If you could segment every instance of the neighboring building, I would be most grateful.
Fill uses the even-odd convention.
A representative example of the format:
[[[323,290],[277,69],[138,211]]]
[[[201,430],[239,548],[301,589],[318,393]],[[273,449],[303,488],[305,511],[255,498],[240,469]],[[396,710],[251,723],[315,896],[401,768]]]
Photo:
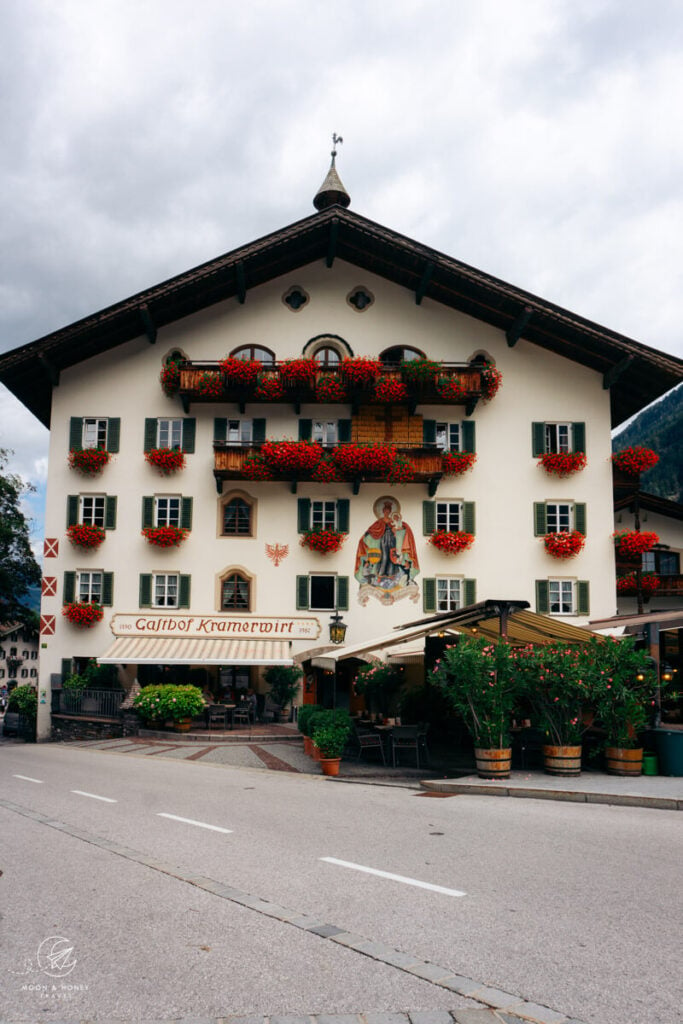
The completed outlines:
[[[328,626],[335,613],[344,617],[351,645],[420,617],[503,595],[577,625],[616,612],[610,429],[679,382],[683,364],[347,211],[348,197],[333,166],[315,201],[318,213],[0,357],[0,378],[51,431],[41,616],[41,687],[92,657],[122,665],[121,680],[184,679],[192,669],[208,669],[214,686],[263,689],[262,668],[328,645]],[[562,478],[538,468],[538,455],[586,451],[586,467]],[[574,530],[586,535],[583,550],[565,561],[547,554],[543,535]],[[342,549],[324,554],[301,546],[305,532],[320,527],[345,533]],[[61,614],[66,602],[102,604],[105,617],[91,628],[75,626]],[[219,375],[217,362],[227,356],[262,362],[257,383]],[[185,450],[185,467],[166,476],[148,464],[144,453],[156,448]],[[69,467],[69,452],[110,452],[109,463],[92,478]],[[97,549],[75,547],[65,533],[71,524],[99,525],[107,537]],[[475,536],[469,548],[447,555],[428,540],[439,529]],[[355,356],[378,360],[371,381],[349,383],[342,362]],[[142,528],[187,528],[186,540],[164,549],[149,544]],[[273,452],[264,441],[284,439],[319,441],[326,455],[298,450]],[[422,356],[439,364],[425,382],[411,383],[409,363]],[[315,359],[316,375],[297,380],[288,359]],[[325,672],[307,674],[304,700],[323,693]],[[397,447],[375,450],[374,461],[360,465],[367,443]],[[46,705],[39,708],[39,737],[49,735]],[[477,460],[464,474],[453,472],[470,452]],[[348,678],[341,681],[335,699],[348,701]],[[165,367],[170,398],[158,383]]]
[[[683,505],[637,489],[631,489],[628,493],[615,496],[615,531],[634,530],[656,534],[658,539],[654,546],[634,560],[617,558],[618,594],[618,613],[624,615],[645,610],[650,613],[680,610],[683,617],[683,576],[680,571],[683,554]],[[639,586],[638,573],[640,573],[640,598],[638,592]]]
[[[16,682],[17,685],[30,685],[37,688],[39,679],[39,636],[36,629],[22,623],[0,625],[0,685]]]

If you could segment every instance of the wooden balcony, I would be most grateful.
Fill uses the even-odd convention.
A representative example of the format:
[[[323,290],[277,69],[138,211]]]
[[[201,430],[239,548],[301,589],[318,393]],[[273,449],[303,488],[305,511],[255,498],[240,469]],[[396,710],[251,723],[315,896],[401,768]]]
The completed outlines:
[[[283,378],[280,372],[281,363],[265,365],[259,379],[261,383],[266,382],[274,389],[274,393],[264,395],[263,388],[253,385],[240,385],[228,381],[221,375],[218,361],[185,363],[181,365],[179,393],[185,412],[189,412],[192,403],[235,404],[243,414],[247,404],[290,403],[298,414],[303,404],[335,404],[350,405],[354,412],[364,405],[387,405],[386,401],[376,395],[373,387],[363,388],[349,388],[343,398],[320,397],[316,387],[321,377],[337,376],[342,381],[340,367],[322,367],[307,384],[293,384]],[[407,406],[411,412],[420,404],[448,405],[463,405],[467,416],[471,415],[483,393],[481,371],[468,364],[441,363],[437,380],[417,384],[407,383],[407,396],[391,404]],[[386,365],[381,372],[381,377],[403,381],[400,367]],[[443,393],[451,381],[460,385],[459,393],[447,397]]]

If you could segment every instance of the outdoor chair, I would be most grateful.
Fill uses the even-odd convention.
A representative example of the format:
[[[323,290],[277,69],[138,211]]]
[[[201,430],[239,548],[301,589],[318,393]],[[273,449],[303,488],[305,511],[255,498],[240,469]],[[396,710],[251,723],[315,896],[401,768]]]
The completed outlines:
[[[358,750],[357,759],[360,760],[365,750],[379,750],[384,765],[386,765],[386,760],[382,736],[376,732],[361,730],[355,727],[355,734],[358,745]]]
[[[420,737],[418,725],[410,726],[394,726],[391,733],[392,761],[393,767],[397,767],[397,753],[408,750],[415,752],[415,757],[416,767],[419,768],[419,757]]]
[[[248,707],[239,707],[234,710],[232,714],[232,723],[233,727],[238,726],[251,726],[251,721]]]
[[[282,706],[273,701],[269,694],[265,694],[265,698],[264,711],[263,716],[264,720],[277,722],[279,720],[279,716],[282,709]]]
[[[227,708],[223,705],[209,705],[206,710],[206,716],[208,731],[211,731],[212,726],[219,726],[225,730],[227,723]]]

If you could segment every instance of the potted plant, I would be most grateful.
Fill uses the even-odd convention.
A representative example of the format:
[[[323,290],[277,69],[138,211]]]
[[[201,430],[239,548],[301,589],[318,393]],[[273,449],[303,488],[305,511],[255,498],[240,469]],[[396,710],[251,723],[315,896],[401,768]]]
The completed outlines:
[[[164,394],[168,397],[174,397],[178,392],[180,388],[180,366],[175,360],[169,360],[162,369],[160,373],[160,383]]]
[[[448,403],[457,404],[464,401],[468,394],[468,388],[460,377],[449,374],[442,374],[437,377],[435,386],[437,394]]]
[[[284,475],[293,473],[298,475],[309,476],[323,457],[324,449],[320,443],[306,440],[292,441],[284,440],[282,441],[266,441],[261,445],[260,455],[272,472]]]
[[[160,527],[145,527],[141,532],[146,538],[149,543],[157,547],[166,548],[173,546],[179,546],[187,536],[189,532],[187,529],[174,526],[162,526]]]
[[[382,363],[377,359],[362,357],[344,358],[341,363],[341,371],[342,377],[348,387],[352,389],[370,390],[376,378],[382,370]]]
[[[256,398],[266,401],[280,401],[284,396],[284,390],[279,375],[272,373],[264,373],[259,376],[254,393]]]
[[[145,459],[149,465],[159,470],[162,475],[169,475],[185,467],[185,454],[183,450],[178,448],[153,448],[145,452]]]
[[[202,397],[209,398],[221,398],[224,393],[224,383],[222,375],[218,372],[214,371],[206,371],[199,374],[196,384],[196,390]]]
[[[263,368],[262,363],[258,360],[241,359],[236,357],[225,357],[218,365],[228,387],[236,386],[247,388],[251,388],[256,386],[259,374]]]
[[[403,683],[403,668],[378,662],[373,664],[365,665],[360,668],[354,680],[354,694],[364,697],[366,706],[369,712],[379,713],[382,719],[389,717],[392,713],[397,695]]]
[[[321,705],[312,704],[303,705],[299,708],[297,718],[297,726],[304,739],[304,752],[311,757],[313,752],[312,731],[312,716],[323,710]]]
[[[464,531],[455,531],[437,530],[430,535],[428,542],[444,553],[454,555],[470,548],[474,540],[474,535]]]
[[[446,648],[430,674],[430,681],[442,690],[455,710],[462,718],[474,742],[477,773],[482,778],[508,778],[511,766],[511,733],[513,713],[519,696],[519,689],[512,668],[511,646],[505,641],[490,643],[481,637],[462,637],[457,643]]]
[[[555,558],[564,560],[575,556],[583,549],[585,542],[585,536],[577,530],[563,531],[545,534],[542,539],[547,553]]]
[[[587,461],[586,456],[584,452],[559,452],[557,453],[545,453],[538,457],[538,465],[544,469],[548,474],[555,475],[561,478],[566,477],[585,468]]]
[[[657,591],[661,585],[659,577],[653,574],[642,573],[638,581],[638,572],[633,572],[617,577],[617,593],[626,596],[635,595],[640,591],[645,601],[649,601],[651,595]]]
[[[317,377],[315,385],[315,396],[317,401],[332,403],[345,402],[349,399],[343,382],[337,374],[329,373],[322,373]]]
[[[299,666],[291,666],[276,665],[267,667],[264,677],[270,688],[270,696],[273,702],[278,705],[284,710],[287,706],[291,705],[299,690],[299,682],[303,673]]]
[[[351,721],[347,712],[340,709],[332,711],[320,712],[312,718],[313,724],[313,741],[320,754],[320,761],[323,774],[330,776],[338,775],[342,755],[351,732]]]
[[[615,467],[629,476],[637,476],[656,465],[659,460],[659,455],[652,450],[641,446],[634,446],[612,453],[611,460]]]
[[[472,452],[447,451],[442,453],[442,471],[445,476],[459,475],[472,468],[477,458],[476,453]]]
[[[8,702],[7,713],[14,713],[18,714],[17,731],[18,735],[22,735],[25,740],[35,741],[35,729],[37,714],[37,694],[35,689],[28,685],[22,685],[14,688],[9,696]]]
[[[402,378],[406,383],[415,387],[422,387],[426,385],[431,385],[436,379],[441,369],[441,365],[437,362],[424,358],[409,360],[402,360],[400,363],[400,370]]]
[[[70,449],[68,460],[70,467],[79,471],[84,475],[93,477],[99,474],[108,463],[110,459],[110,453],[104,449],[98,448],[88,448],[84,449]]]
[[[62,614],[73,624],[79,627],[86,628],[90,628],[102,620],[104,612],[102,606],[96,602],[70,602],[65,605],[62,610]]]
[[[105,530],[99,526],[88,524],[72,524],[67,531],[67,535],[70,541],[74,546],[92,550],[97,549],[104,540],[106,536]]]
[[[386,476],[389,472],[396,457],[396,450],[394,445],[381,443],[361,444],[350,443],[337,446],[332,453],[332,459],[340,471],[344,476],[353,478],[365,472]]]
[[[487,364],[481,369],[481,392],[483,400],[486,402],[490,401],[495,396],[502,385],[503,376],[501,371],[491,365]]]
[[[655,532],[649,531],[618,531],[613,534],[614,541],[617,552],[621,557],[627,560],[640,559],[642,553],[649,551],[659,542],[660,538]]]
[[[315,380],[316,374],[320,367],[315,359],[302,357],[294,359],[286,360],[280,364],[279,368],[281,381],[288,387],[295,389],[300,388],[312,388]]]
[[[386,376],[381,376],[376,379],[375,386],[375,398],[383,403],[392,404],[399,403],[407,400],[408,396],[408,389],[405,382],[394,377]]]
[[[193,717],[202,713],[205,706],[204,698],[199,688],[191,685],[162,684],[144,687],[132,703],[134,707],[148,724],[160,725],[169,719],[173,721],[176,731],[188,731]]]
[[[307,530],[303,535],[301,541],[301,545],[322,554],[333,553],[339,551],[347,535],[337,530],[325,529]]]

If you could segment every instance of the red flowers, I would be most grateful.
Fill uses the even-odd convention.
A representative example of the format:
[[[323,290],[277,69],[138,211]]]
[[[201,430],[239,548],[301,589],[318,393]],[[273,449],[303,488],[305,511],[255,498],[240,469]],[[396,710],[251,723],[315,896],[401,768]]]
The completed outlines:
[[[73,624],[79,627],[86,628],[90,628],[98,622],[102,620],[104,612],[101,606],[97,603],[77,602],[72,602],[67,604],[63,607],[62,614]]]
[[[617,578],[617,593],[624,595],[635,595],[638,590],[638,584],[637,573],[633,572]],[[644,596],[648,596],[652,593],[659,589],[661,581],[656,575],[650,574],[641,574],[640,581],[640,589]]]
[[[80,524],[73,524],[67,529],[67,534],[72,544],[85,549],[97,549],[104,540],[106,535],[104,529],[96,525]]]
[[[474,535],[463,531],[452,531],[438,530],[431,534],[428,541],[443,553],[455,555],[470,548],[474,540]]]
[[[257,398],[267,401],[276,401],[280,399],[284,396],[284,391],[281,383],[279,377],[273,374],[264,374],[258,380],[254,393]]]
[[[342,377],[350,388],[370,389],[383,366],[379,360],[360,357],[356,357],[342,360],[341,367]]]
[[[347,535],[335,530],[322,529],[307,531],[303,536],[301,540],[301,545],[319,553],[324,554],[338,551],[341,547]]]
[[[623,472],[629,475],[636,476],[646,471],[656,465],[659,460],[659,455],[650,449],[645,448],[641,446],[637,446],[627,448],[612,454],[611,459],[615,466]]]
[[[472,452],[454,452],[444,452],[442,455],[442,472],[447,476],[461,474],[472,468],[477,458],[476,454]]]
[[[482,397],[484,401],[489,401],[496,395],[502,384],[502,372],[492,366],[488,365],[481,369],[481,387]]]
[[[245,478],[252,480],[273,480],[273,471],[268,467],[260,454],[253,454],[246,457],[242,467],[242,472]]]
[[[265,462],[273,471],[283,473],[311,473],[323,458],[324,452],[322,445],[316,442],[304,441],[265,441],[261,448],[261,455]]]
[[[172,526],[163,526],[161,527],[146,527],[141,531],[150,544],[163,548],[167,548],[173,546],[179,546],[189,533],[188,529]]]
[[[169,397],[173,397],[178,393],[180,386],[180,367],[177,362],[170,361],[162,369],[160,373],[160,383],[163,391]]]
[[[402,381],[394,377],[382,376],[377,379],[375,386],[375,397],[381,401],[390,404],[405,401],[408,397],[408,390],[406,384]]]
[[[145,453],[145,458],[148,464],[156,468],[163,475],[168,475],[184,467],[185,463],[185,452],[181,449],[159,448],[153,448]]]
[[[219,366],[220,370],[223,375],[228,386],[240,385],[247,386],[254,386],[257,381],[259,372],[263,369],[260,360],[247,360],[234,357],[227,357],[220,361]]]
[[[615,545],[619,554],[627,558],[637,558],[644,552],[651,550],[654,545],[659,543],[659,536],[654,532],[626,531],[624,532],[618,532],[613,534]]]
[[[567,559],[575,556],[583,549],[585,542],[585,536],[577,530],[553,533],[546,534],[543,539],[546,551],[553,557],[560,559]]]
[[[103,449],[97,448],[88,448],[84,449],[70,449],[68,460],[70,467],[78,470],[85,475],[92,476],[98,475],[108,463],[110,458],[109,452]]]
[[[381,474],[387,474],[396,458],[395,446],[386,444],[377,443],[368,445],[346,444],[341,445],[334,449],[332,453],[333,460],[343,474],[352,477],[356,476],[364,472],[371,472]]]
[[[415,385],[431,384],[435,379],[440,370],[440,364],[431,360],[424,358],[409,360],[402,360],[400,364],[400,370],[403,378],[407,383]]]
[[[315,360],[310,358],[301,358],[295,359],[287,360],[280,364],[280,375],[282,382],[291,387],[312,387],[319,367]]]
[[[196,389],[202,397],[209,398],[219,398],[223,396],[224,392],[224,385],[222,376],[218,373],[213,371],[206,371],[199,375],[196,385]]]
[[[315,386],[315,396],[317,401],[334,403],[347,401],[348,396],[342,380],[336,374],[326,373],[318,376]]]
[[[540,456],[538,464],[550,474],[556,475],[559,477],[565,477],[584,468],[587,462],[585,452],[561,452],[559,453],[546,453]]]
[[[459,377],[448,375],[442,375],[437,378],[436,385],[436,391],[439,396],[455,404],[462,402],[467,395],[468,390]]]

